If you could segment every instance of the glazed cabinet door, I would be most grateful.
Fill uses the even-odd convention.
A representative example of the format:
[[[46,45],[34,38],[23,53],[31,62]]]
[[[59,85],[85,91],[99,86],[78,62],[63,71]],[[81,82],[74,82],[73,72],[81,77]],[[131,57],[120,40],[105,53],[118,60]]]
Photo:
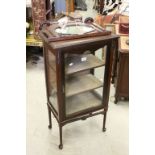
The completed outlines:
[[[65,66],[64,64],[65,86],[65,116],[68,117],[76,116],[77,115],[87,113],[97,109],[103,107],[102,94],[103,96],[103,83],[104,67],[105,63],[102,59],[102,50],[97,50],[99,51],[93,52],[89,51],[72,53],[65,53],[64,58],[65,62],[64,60]]]

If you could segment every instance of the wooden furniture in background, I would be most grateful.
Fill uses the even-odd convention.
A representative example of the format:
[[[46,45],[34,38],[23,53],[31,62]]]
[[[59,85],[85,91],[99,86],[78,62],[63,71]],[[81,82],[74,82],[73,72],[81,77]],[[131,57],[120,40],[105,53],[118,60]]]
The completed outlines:
[[[125,34],[128,35],[129,33],[129,17],[127,16],[120,15],[119,18],[119,33]]]
[[[129,46],[127,44],[128,40],[129,42],[129,37],[127,36],[120,36],[119,43],[119,48],[118,52],[115,53],[113,69],[112,83],[114,83],[115,89],[115,100],[114,102],[116,103],[123,98],[127,100],[129,99]]]
[[[66,0],[66,12],[71,13],[69,12],[74,12],[75,11],[74,6],[74,0]]]
[[[34,35],[35,39],[39,39],[38,32],[39,32],[39,28],[41,23],[46,20],[50,20],[51,19],[51,15],[55,16],[54,7],[54,2],[53,0],[52,5],[50,1],[51,0],[32,0],[32,13],[33,27]]]
[[[129,27],[128,27],[121,29],[119,28],[122,26],[128,26],[129,24],[129,17],[127,16],[122,15],[118,14],[112,14],[114,15],[110,15],[103,17],[100,15],[96,17],[96,23],[100,25],[105,28],[109,28],[107,29],[110,30],[110,27],[107,27],[111,25],[114,26],[114,24],[110,24],[115,22],[115,28],[111,30],[114,32],[114,30],[116,34],[120,36],[119,43],[119,51],[116,51],[114,55],[113,67],[112,76],[112,83],[116,84],[115,85],[115,103],[119,102],[117,101],[123,98],[128,99],[129,99],[129,45],[126,44],[127,39],[129,42],[129,38],[127,34],[129,34]],[[104,48],[102,56],[103,60],[105,60],[106,55],[104,51],[106,50]],[[121,30],[123,31],[120,31]]]
[[[106,0],[99,0],[100,7],[99,12],[101,15],[103,13],[104,5],[104,1]]]
[[[42,22],[46,20],[46,0],[32,0],[32,17],[33,21],[34,33],[35,38],[38,38],[39,27]]]
[[[98,12],[98,13],[102,14],[103,13],[104,3],[105,0],[94,0],[94,4],[93,9],[97,10]]]
[[[46,78],[47,101],[49,120],[49,128],[53,128],[52,127],[51,111],[59,124],[60,142],[59,148],[62,149],[63,148],[62,137],[62,127],[67,124],[79,120],[85,120],[86,118],[94,116],[100,114],[104,114],[103,123],[103,131],[106,130],[105,126],[108,107],[112,66],[113,50],[117,46],[118,42],[118,35],[104,35],[97,36],[97,33],[93,33],[89,36],[85,35],[78,35],[82,38],[76,38],[76,37],[65,39],[65,35],[61,40],[61,35],[59,40],[49,40],[58,34],[51,33],[55,30],[50,31],[45,24],[40,32],[40,35],[43,41],[44,47],[45,72]],[[95,52],[102,47],[107,46],[106,57],[106,62],[103,61],[96,56]],[[95,69],[105,66],[105,69],[102,76],[102,80],[96,76]],[[102,31],[106,31],[100,28],[95,31]],[[71,23],[73,26],[77,26],[76,24]],[[73,35],[69,35],[70,37]],[[91,26],[91,24],[88,25]]]

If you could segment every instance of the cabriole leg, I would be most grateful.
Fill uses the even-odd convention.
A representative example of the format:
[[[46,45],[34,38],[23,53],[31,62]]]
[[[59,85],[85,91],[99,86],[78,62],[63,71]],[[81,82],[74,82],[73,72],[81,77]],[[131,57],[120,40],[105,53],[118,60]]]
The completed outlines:
[[[117,104],[118,100],[118,96],[116,94],[115,97],[114,103]]]

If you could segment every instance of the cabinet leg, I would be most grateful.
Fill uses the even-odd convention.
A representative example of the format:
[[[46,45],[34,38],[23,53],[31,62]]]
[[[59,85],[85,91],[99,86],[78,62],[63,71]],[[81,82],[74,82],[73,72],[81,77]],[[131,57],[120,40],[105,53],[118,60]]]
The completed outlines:
[[[115,95],[115,98],[114,103],[117,104],[118,100],[118,99]]]
[[[112,76],[111,81],[112,84],[114,84],[114,78],[116,77]]]
[[[51,129],[52,128],[52,124],[51,111],[48,105],[48,111],[49,123],[48,128]]]
[[[129,97],[125,97],[125,100],[128,101],[129,101]]]
[[[106,119],[107,111],[104,112],[103,123],[103,127],[102,131],[105,132],[106,130],[105,126],[106,124]]]
[[[62,127],[63,126],[59,125],[59,129],[60,139],[59,149],[63,149],[62,138]]]

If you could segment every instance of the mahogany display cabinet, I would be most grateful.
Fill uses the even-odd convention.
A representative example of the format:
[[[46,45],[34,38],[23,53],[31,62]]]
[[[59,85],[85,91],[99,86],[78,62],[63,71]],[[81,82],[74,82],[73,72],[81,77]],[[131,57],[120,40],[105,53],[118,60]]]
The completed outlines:
[[[105,125],[106,121],[106,117],[108,108],[110,85],[111,78],[112,62],[114,50],[117,50],[118,40],[118,35],[111,35],[111,33],[96,25],[92,23],[87,24],[80,22],[70,22],[66,27],[66,31],[60,32],[61,30],[57,24],[57,22],[47,22],[42,25],[40,32],[40,36],[42,39],[44,47],[45,76],[46,80],[47,96],[47,101],[49,120],[49,128],[52,129],[52,123],[51,114],[52,112],[59,125],[60,141],[59,149],[63,149],[62,136],[62,127],[67,124],[79,120],[85,120],[86,118],[101,114],[103,115],[103,131],[106,131]],[[102,48],[106,46],[106,59],[104,62],[97,54],[97,50]],[[97,77],[96,73],[98,68],[104,68],[101,72],[102,78]]]

